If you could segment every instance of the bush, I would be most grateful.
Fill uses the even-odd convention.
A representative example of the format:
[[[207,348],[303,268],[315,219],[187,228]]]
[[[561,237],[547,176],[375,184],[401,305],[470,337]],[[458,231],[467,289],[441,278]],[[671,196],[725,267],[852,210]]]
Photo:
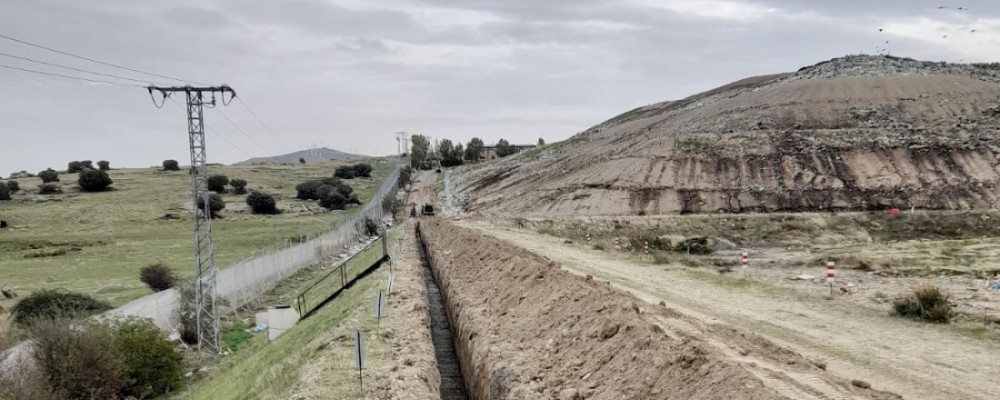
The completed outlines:
[[[75,173],[80,171],[83,170],[83,166],[81,162],[79,161],[72,161],[68,163],[67,171],[65,172],[70,173]]]
[[[306,160],[302,157],[299,158],[299,163],[302,164],[306,164]]]
[[[109,171],[110,169],[110,162],[105,160],[101,160],[103,161],[98,161],[98,165],[100,170],[103,171]]]
[[[349,197],[353,194],[353,189],[350,185],[343,183],[340,184],[335,186],[338,193],[345,197]]]
[[[910,295],[898,298],[893,301],[893,307],[894,311],[897,316],[939,323],[948,323],[954,315],[949,300],[949,296],[945,294],[939,289],[935,287],[928,286],[914,290]]]
[[[187,282],[177,287],[179,302],[176,312],[180,323],[180,339],[185,343],[191,345],[196,345],[199,340],[197,321],[197,310],[198,308],[196,287],[194,282]]]
[[[354,171],[354,176],[361,178],[367,178],[371,177],[371,173],[373,169],[371,165],[367,163],[360,163],[356,164],[352,167]]]
[[[233,194],[245,194],[247,193],[246,189],[247,181],[242,179],[232,179],[229,183],[233,188]]]
[[[8,181],[6,185],[11,193],[15,193],[19,191],[20,187],[18,181],[12,180]]]
[[[207,182],[207,186],[208,190],[218,193],[226,193],[225,186],[230,182],[228,177],[224,175],[213,175],[208,178]]]
[[[389,195],[383,199],[382,203],[382,207],[385,212],[395,216],[398,212],[403,203],[393,195]]]
[[[11,200],[10,190],[9,188],[6,184],[0,183],[0,201],[6,201]]]
[[[306,200],[320,200],[316,190],[325,184],[320,181],[314,180],[310,180],[302,183],[296,186],[297,195],[296,196],[297,199]]]
[[[174,287],[178,280],[172,269],[160,263],[156,263],[147,266],[140,269],[140,280],[144,283],[151,289],[158,292],[169,289]]]
[[[43,322],[33,327],[29,333],[33,342],[33,355],[55,399],[111,399],[119,397],[119,393],[124,385],[124,365],[115,348],[114,340],[105,327],[93,321],[81,323],[64,319]]]
[[[247,198],[246,202],[251,208],[253,214],[277,214],[281,212],[276,208],[276,203],[273,196],[265,193],[254,191]]]
[[[710,246],[708,238],[702,237],[695,237],[686,239],[677,244],[674,249],[677,252],[681,252],[691,254],[707,255],[714,253],[714,248]]]
[[[208,203],[211,218],[220,218],[219,212],[225,208],[225,202],[221,196],[217,194],[213,193],[209,195]],[[202,203],[199,207],[200,210],[204,210],[204,204]]]
[[[110,323],[115,349],[124,369],[123,385],[120,391],[121,396],[126,397],[130,396],[141,399],[162,395],[180,387],[182,381],[183,359],[163,337],[161,331],[149,320],[117,320]]]
[[[365,220],[365,231],[368,236],[377,236],[380,232],[380,228],[378,223],[374,220],[370,218],[366,217]]]
[[[345,209],[348,203],[348,199],[335,190],[325,193],[325,196],[321,199],[319,204],[323,207],[332,210],[341,210]]]
[[[163,170],[166,171],[180,171],[179,164],[176,160],[164,160],[162,163]]]
[[[398,183],[399,188],[404,188],[411,183],[412,173],[412,168],[408,166],[401,168],[399,175]]]
[[[83,191],[88,192],[96,192],[105,190],[110,185],[114,182],[112,180],[105,171],[90,169],[86,169],[79,172],[79,176],[78,183]]]
[[[52,183],[44,183],[39,186],[39,194],[58,194],[62,193],[61,187],[59,185]]]
[[[92,161],[88,160],[84,160],[86,161],[80,161],[80,166],[81,164],[82,169],[86,170],[87,169],[94,169]]]
[[[43,183],[59,182],[60,180],[57,172],[50,168],[46,170],[39,172],[37,176],[41,179]]]
[[[147,320],[125,319],[103,322],[93,321],[79,322],[68,320],[52,321],[33,328],[30,333],[34,343],[34,356],[54,398],[78,399],[150,398],[165,394],[179,387],[182,382],[183,359],[163,337],[158,328]]]
[[[109,304],[97,300],[87,295],[83,294],[50,290],[41,290],[32,293],[16,304],[11,310],[11,321],[18,326],[26,328],[41,320],[55,320],[61,318],[76,318],[94,315],[112,308]]]
[[[351,179],[355,178],[355,169],[351,166],[341,166],[336,168],[334,175],[334,177],[342,179]]]

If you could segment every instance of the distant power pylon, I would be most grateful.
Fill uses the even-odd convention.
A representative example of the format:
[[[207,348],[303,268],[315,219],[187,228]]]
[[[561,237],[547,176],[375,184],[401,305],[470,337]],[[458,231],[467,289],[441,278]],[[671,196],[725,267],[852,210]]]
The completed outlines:
[[[228,105],[236,95],[235,91],[227,85],[209,87],[195,87],[191,86],[169,87],[150,86],[147,88],[152,98],[154,91],[160,92],[165,99],[174,93],[182,92],[186,95],[188,130],[190,147],[193,208],[194,255],[196,278],[196,320],[198,336],[198,347],[200,351],[215,354],[221,354],[220,331],[220,316],[218,310],[216,286],[217,271],[214,262],[211,222],[211,212],[207,182],[208,178],[204,127],[204,107],[216,107],[216,93],[223,105]],[[205,94],[211,95],[211,101],[205,102]],[[229,101],[225,100],[229,93]]]
[[[402,149],[408,149],[408,147],[402,147],[400,146],[408,141],[408,133],[404,131],[400,131],[395,133],[397,142],[397,155],[400,156],[407,151]]]

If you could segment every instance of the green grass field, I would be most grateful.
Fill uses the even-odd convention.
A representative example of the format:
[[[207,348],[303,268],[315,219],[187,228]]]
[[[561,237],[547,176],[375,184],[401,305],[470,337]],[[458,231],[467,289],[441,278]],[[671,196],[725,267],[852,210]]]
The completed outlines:
[[[75,174],[60,174],[64,194],[47,196],[36,194],[40,179],[19,179],[22,191],[13,196],[13,201],[0,201],[0,218],[9,221],[12,228],[0,232],[0,285],[11,285],[22,295],[43,288],[57,288],[90,294],[117,306],[152,292],[139,281],[139,268],[159,261],[176,270],[183,279],[193,276],[190,176],[185,172],[164,172],[156,168],[112,170],[108,173],[114,181],[113,190],[99,193],[80,193],[77,188]],[[209,166],[210,173],[248,180],[247,190],[258,190],[275,195],[283,214],[271,216],[252,215],[245,203],[245,195],[223,194],[227,204],[221,219],[213,220],[216,265],[225,267],[304,235],[312,236],[328,230],[335,222],[355,211],[327,212],[315,203],[295,199],[295,186],[304,180],[331,176],[338,162],[320,164],[257,166]],[[362,202],[368,201],[390,169],[390,164],[371,162],[375,169],[372,178],[349,180]],[[167,213],[179,216],[176,220],[161,219]]]
[[[374,316],[375,293],[386,284],[389,271],[385,263],[377,271],[359,281],[309,318],[299,322],[293,329],[270,344],[265,332],[248,338],[233,338],[229,341],[239,341],[241,347],[237,353],[223,359],[206,378],[170,397],[176,399],[278,399],[295,398],[294,393],[304,394],[304,398],[364,399],[358,380],[358,372],[353,363],[353,333],[356,328],[365,333],[366,361],[368,369],[374,369],[384,364],[389,349],[387,340],[375,338],[376,324]],[[390,241],[401,233],[397,229],[390,232]],[[374,380],[370,372],[365,372],[367,382]],[[382,325],[392,324],[391,317],[387,317]],[[239,332],[243,326],[236,326],[230,331]],[[292,292],[293,288],[277,289]]]

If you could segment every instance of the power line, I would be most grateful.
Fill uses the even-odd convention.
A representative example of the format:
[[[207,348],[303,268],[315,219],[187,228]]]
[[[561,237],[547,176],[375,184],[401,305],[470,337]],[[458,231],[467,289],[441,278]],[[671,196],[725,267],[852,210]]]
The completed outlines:
[[[218,114],[223,117],[226,121],[236,129],[253,144],[258,148],[265,152],[265,154],[273,155],[273,152],[268,150],[263,147],[252,138],[243,128],[238,125],[224,113],[220,109]]]
[[[131,81],[143,84],[149,84],[149,82],[116,75],[98,72],[71,67],[59,64],[36,60],[29,58],[3,52],[0,52],[0,56],[3,56],[48,66],[65,69],[101,76]]]
[[[204,83],[196,82],[159,74],[144,71],[94,59],[45,46],[29,42],[8,36],[0,33],[0,38],[6,39],[12,41],[25,45],[34,47],[83,60],[111,67],[125,70],[150,76],[173,80],[181,82],[205,85]]]
[[[219,132],[207,125],[205,125],[205,128],[214,135],[219,137],[222,141],[226,143],[236,150],[251,158],[255,157],[254,156],[232,142]],[[167,96],[166,98],[183,111],[184,111],[184,106],[183,106],[171,97]]]
[[[272,131],[242,99],[241,97],[237,97],[237,100],[250,114],[264,129],[267,132],[286,148],[290,152],[294,151],[277,135]]]
[[[144,88],[143,85],[121,83],[80,77],[49,72],[35,70],[18,67],[2,64],[0,64],[0,67],[15,70],[47,76],[64,78],[90,82],[95,83],[119,86]]]

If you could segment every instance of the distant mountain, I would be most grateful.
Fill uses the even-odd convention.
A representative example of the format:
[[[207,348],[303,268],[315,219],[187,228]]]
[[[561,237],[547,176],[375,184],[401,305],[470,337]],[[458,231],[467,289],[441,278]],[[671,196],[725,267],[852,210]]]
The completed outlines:
[[[305,150],[287,154],[268,157],[259,157],[240,162],[234,165],[274,164],[298,163],[300,158],[304,159],[308,163],[313,162],[332,161],[330,160],[341,161],[347,161],[367,158],[367,156],[351,154],[328,148],[324,147]]]

